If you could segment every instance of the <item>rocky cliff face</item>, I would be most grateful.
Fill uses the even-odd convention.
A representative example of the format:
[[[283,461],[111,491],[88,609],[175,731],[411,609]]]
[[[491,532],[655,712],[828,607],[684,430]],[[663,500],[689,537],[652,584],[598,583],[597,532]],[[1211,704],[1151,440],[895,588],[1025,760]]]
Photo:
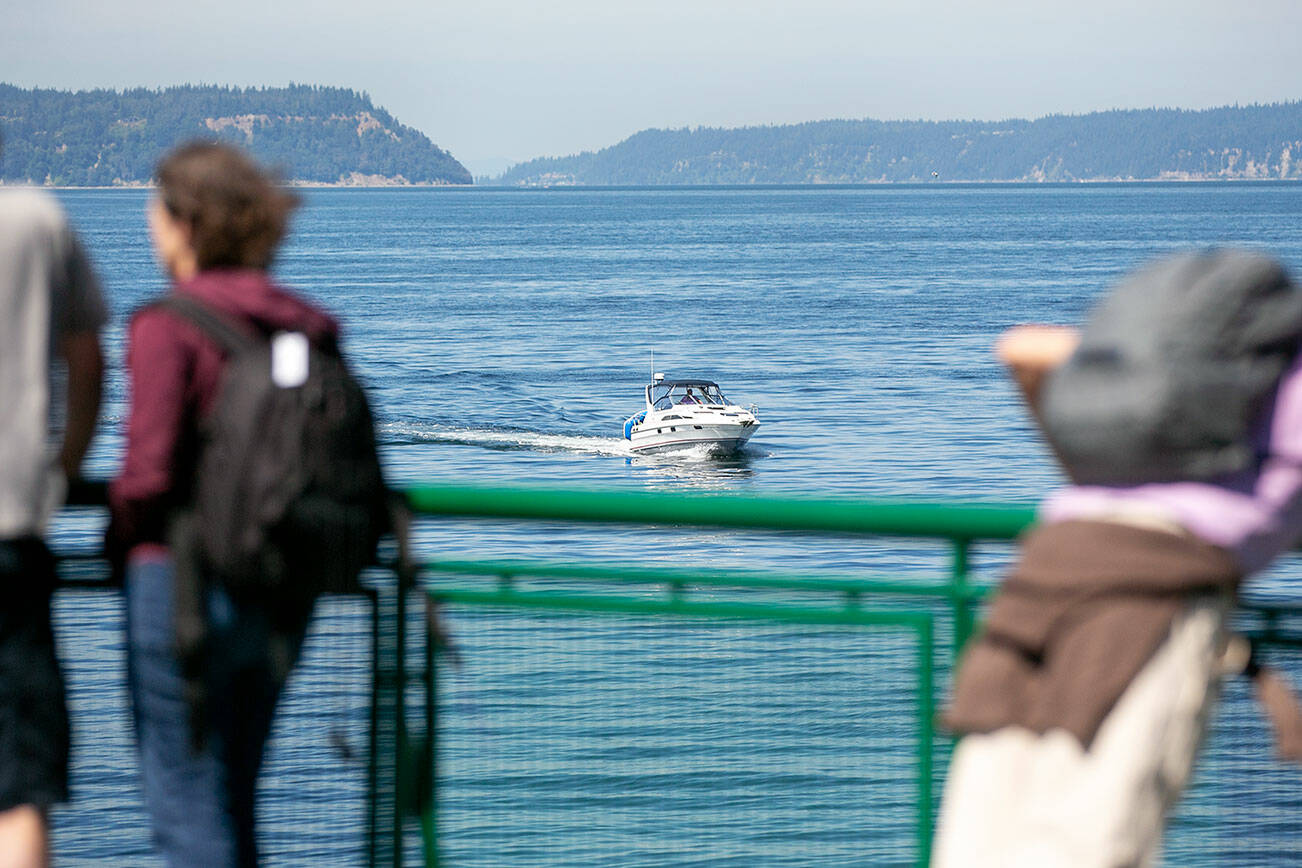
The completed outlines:
[[[345,89],[302,86],[271,88],[180,87],[158,90],[64,92],[0,86],[0,135],[5,149],[0,154],[0,182],[100,186],[148,183],[158,158],[177,143],[196,138],[212,138],[240,144],[264,162],[279,168],[289,181],[313,184],[471,184],[473,179],[463,165],[419,131],[403,125],[364,95]]]

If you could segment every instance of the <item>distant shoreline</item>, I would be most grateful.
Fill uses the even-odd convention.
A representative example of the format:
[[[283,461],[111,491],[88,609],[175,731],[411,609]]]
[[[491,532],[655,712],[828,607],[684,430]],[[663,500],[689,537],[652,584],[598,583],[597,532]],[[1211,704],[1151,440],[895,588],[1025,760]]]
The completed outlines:
[[[1124,186],[1170,186],[1193,185],[1218,186],[1302,186],[1302,178],[1153,178],[1149,179],[1095,179],[1064,181],[989,180],[882,181],[852,183],[732,184],[592,185],[576,184],[535,185],[521,184],[447,184],[443,183],[369,184],[290,181],[285,186],[296,189],[364,190],[441,190],[456,191],[479,190],[542,192],[547,191],[691,190],[817,190],[906,188],[911,189],[1010,188],[1062,188]],[[129,190],[154,189],[156,184],[140,182],[94,186],[15,184],[0,181],[0,189],[89,190]]]
[[[474,184],[418,183],[378,183],[374,184],[332,183],[304,181],[289,181],[284,186],[296,189],[365,189],[369,190],[384,189],[437,189],[450,188],[469,189],[474,188]],[[127,182],[109,185],[67,185],[11,183],[0,181],[0,189],[85,190],[129,190],[154,189],[157,185],[152,182]]]
[[[539,157],[514,166],[491,180],[499,183],[560,184],[807,183],[920,183],[953,181],[976,182],[1090,182],[1302,179],[1302,101],[1192,110],[1165,109],[1113,110],[1080,115],[1049,115],[1034,120],[934,121],[828,120],[770,126],[646,129],[606,148],[563,157]]]
[[[704,184],[616,184],[612,185],[562,184],[491,184],[473,185],[473,189],[518,190],[607,190],[630,189],[665,190],[680,189],[831,189],[924,188],[999,187],[1062,188],[1090,186],[1117,186],[1138,185],[1161,186],[1174,185],[1241,186],[1260,185],[1302,185],[1302,178],[1231,178],[1197,177],[1193,178],[1096,178],[1064,181],[1012,180],[962,180],[892,181],[788,183]]]

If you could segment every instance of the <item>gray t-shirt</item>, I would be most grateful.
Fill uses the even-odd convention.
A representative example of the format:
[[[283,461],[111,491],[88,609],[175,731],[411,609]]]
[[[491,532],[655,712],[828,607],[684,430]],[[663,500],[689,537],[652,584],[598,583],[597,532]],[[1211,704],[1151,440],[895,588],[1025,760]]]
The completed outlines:
[[[55,355],[60,337],[80,332],[97,331],[106,321],[106,310],[95,275],[60,206],[51,195],[35,189],[0,190],[0,539],[42,533],[50,515],[63,496],[63,485],[53,457],[61,432],[65,380]]]

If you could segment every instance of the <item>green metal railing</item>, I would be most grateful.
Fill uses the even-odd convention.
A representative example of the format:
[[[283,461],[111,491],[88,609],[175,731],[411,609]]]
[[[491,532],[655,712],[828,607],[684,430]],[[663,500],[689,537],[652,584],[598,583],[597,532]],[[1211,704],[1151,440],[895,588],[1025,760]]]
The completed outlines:
[[[865,609],[867,598],[926,597],[946,602],[953,616],[955,653],[971,634],[974,606],[987,590],[969,584],[971,545],[980,540],[1011,540],[1030,524],[1035,514],[1030,507],[1006,505],[959,505],[731,495],[562,490],[528,487],[427,486],[408,490],[408,501],[415,511],[428,516],[549,521],[784,532],[811,535],[893,536],[942,539],[952,547],[949,575],[939,583],[739,571],[655,569],[642,565],[567,564],[497,560],[435,560],[422,565],[432,599],[440,603],[588,613],[635,614],[665,617],[838,625],[905,630],[916,636],[915,846],[919,865],[928,860],[933,817],[934,618],[931,612]],[[785,592],[789,596],[839,599],[839,604],[812,606],[804,602],[698,601],[689,596],[694,588],[719,592]],[[422,820],[426,865],[439,865],[436,794],[425,799]],[[436,667],[431,651],[426,667],[429,677],[425,731],[438,733]],[[518,579],[564,579],[581,590],[521,590]],[[663,597],[612,595],[610,587],[659,586]],[[494,584],[489,588],[457,585],[467,577],[488,577]],[[429,761],[438,763],[432,739]],[[437,767],[430,778],[437,785]]]
[[[915,676],[911,703],[916,715],[916,752],[912,760],[915,797],[913,844],[916,864],[927,863],[932,829],[935,732],[937,614],[945,617],[953,634],[949,654],[956,655],[972,632],[978,605],[991,588],[972,583],[973,549],[979,542],[1012,540],[1035,520],[1032,507],[1006,504],[973,505],[722,494],[573,490],[530,487],[440,485],[409,488],[406,500],[422,519],[420,532],[437,534],[436,518],[667,528],[710,528],[838,539],[886,536],[936,541],[949,558],[932,580],[739,570],[660,569],[646,563],[559,563],[496,558],[473,560],[435,559],[418,564],[418,589],[399,581],[373,593],[369,832],[369,864],[404,864],[408,819],[418,820],[424,863],[439,865],[439,643],[428,629],[408,636],[409,596],[418,592],[428,605],[679,619],[708,623],[755,622],[826,625],[913,636]],[[1247,607],[1251,634],[1272,644],[1302,647],[1302,606],[1273,604]],[[72,500],[83,505],[103,505],[103,486],[77,488]],[[421,671],[408,672],[409,639],[423,642]],[[423,689],[421,723],[409,722],[411,689]]]
[[[416,512],[429,516],[784,532],[823,536],[885,536],[934,539],[950,546],[949,574],[935,582],[741,571],[654,569],[646,565],[572,564],[502,560],[431,560],[422,565],[430,598],[442,603],[595,613],[631,613],[655,616],[779,621],[906,629],[917,636],[916,864],[928,863],[933,819],[932,788],[935,698],[933,670],[934,618],[926,611],[873,611],[862,607],[867,599],[908,598],[942,604],[952,621],[952,654],[956,656],[973,631],[977,604],[992,588],[971,583],[973,545],[981,541],[1012,541],[1034,521],[1035,509],[1024,505],[996,504],[973,505],[684,493],[663,493],[444,485],[409,489],[407,499]],[[1302,647],[1301,605],[1244,605],[1250,621],[1245,632],[1266,644]],[[839,605],[812,608],[795,604],[700,601],[691,599],[692,590],[790,593],[839,597]],[[432,736],[425,756],[435,767],[428,778],[437,789],[437,753],[432,739],[438,728],[434,654],[432,642],[427,657],[426,731]],[[421,817],[426,865],[439,865],[437,794],[425,797]],[[524,579],[566,579],[566,590],[522,590],[517,584]],[[660,599],[612,594],[611,588],[662,587]],[[482,586],[466,587],[466,577],[479,577]],[[482,588],[485,578],[496,584]]]

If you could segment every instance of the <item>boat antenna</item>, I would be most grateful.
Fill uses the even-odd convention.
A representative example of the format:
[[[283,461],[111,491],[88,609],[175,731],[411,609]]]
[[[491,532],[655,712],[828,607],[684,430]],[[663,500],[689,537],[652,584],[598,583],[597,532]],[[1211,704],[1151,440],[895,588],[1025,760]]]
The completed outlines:
[[[655,368],[654,359],[654,350],[651,350],[651,360],[650,371],[653,379],[654,377]]]

